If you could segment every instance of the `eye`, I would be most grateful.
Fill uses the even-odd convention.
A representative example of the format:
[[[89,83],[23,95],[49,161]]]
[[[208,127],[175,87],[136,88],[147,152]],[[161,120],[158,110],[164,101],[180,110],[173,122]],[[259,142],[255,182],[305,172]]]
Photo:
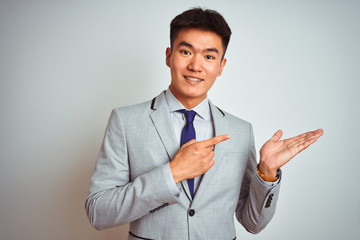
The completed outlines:
[[[210,55],[206,55],[205,58],[205,59],[210,60],[212,60],[216,58]]]
[[[191,53],[189,51],[185,50],[181,50],[180,52],[185,55],[190,55]]]

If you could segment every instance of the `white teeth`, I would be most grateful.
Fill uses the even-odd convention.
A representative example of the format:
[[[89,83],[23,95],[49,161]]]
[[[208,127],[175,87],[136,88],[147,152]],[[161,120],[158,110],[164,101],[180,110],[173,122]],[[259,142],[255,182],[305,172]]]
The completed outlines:
[[[189,80],[198,82],[202,80],[199,79],[190,77],[184,77]]]

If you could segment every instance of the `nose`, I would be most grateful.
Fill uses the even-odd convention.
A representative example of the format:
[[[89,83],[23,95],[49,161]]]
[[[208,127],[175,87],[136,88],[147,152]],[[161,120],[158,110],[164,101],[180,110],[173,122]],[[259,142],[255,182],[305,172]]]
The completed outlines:
[[[188,69],[191,71],[197,72],[201,72],[202,70],[202,60],[201,56],[193,55],[193,57],[192,57],[190,62],[188,66]]]

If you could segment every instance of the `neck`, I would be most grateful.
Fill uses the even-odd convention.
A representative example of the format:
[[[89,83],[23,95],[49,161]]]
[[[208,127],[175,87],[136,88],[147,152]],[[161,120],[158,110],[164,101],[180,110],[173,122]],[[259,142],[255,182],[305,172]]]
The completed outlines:
[[[178,99],[186,109],[191,109],[195,107],[202,102],[205,98],[201,99],[200,101],[197,99],[192,101],[192,100],[182,101],[179,99]]]
[[[179,96],[171,90],[171,86],[170,85],[170,90],[171,92],[180,103],[187,109],[191,109],[195,107],[199,104],[205,99],[207,95],[201,98],[183,98],[180,96]]]

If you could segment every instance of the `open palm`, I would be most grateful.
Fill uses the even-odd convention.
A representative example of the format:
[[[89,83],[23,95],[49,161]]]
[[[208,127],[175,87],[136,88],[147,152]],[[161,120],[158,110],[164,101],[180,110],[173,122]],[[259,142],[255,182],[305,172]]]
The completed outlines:
[[[271,139],[268,140],[262,147],[260,151],[260,164],[259,162],[260,171],[265,174],[271,172],[271,175],[274,175],[278,169],[284,165],[295,156],[302,151],[315,142],[316,142],[319,137],[323,135],[323,130],[319,128],[318,130],[307,132],[297,136],[283,140],[279,140],[283,136],[282,130],[278,130]]]

